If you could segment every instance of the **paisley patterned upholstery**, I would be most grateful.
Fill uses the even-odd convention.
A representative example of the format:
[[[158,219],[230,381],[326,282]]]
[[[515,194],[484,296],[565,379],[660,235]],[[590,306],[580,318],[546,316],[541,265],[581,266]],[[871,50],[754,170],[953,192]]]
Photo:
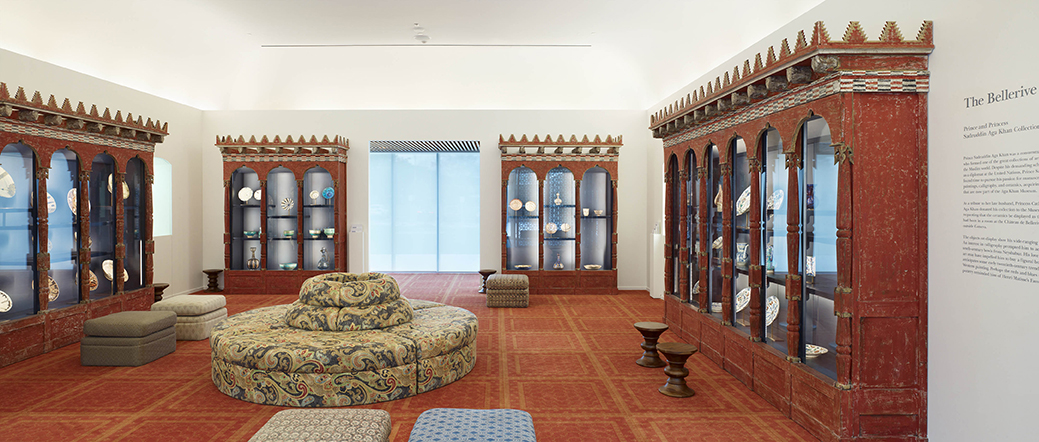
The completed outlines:
[[[241,313],[230,317],[214,329],[211,338],[213,382],[221,392],[239,399],[262,404],[302,407],[328,407],[367,404],[403,398],[444,386],[462,377],[473,369],[476,355],[477,317],[467,310],[427,301],[415,301],[399,298],[415,316],[409,323],[377,329],[353,331],[315,331],[291,327],[287,319],[299,304],[272,306]]]
[[[489,277],[487,281],[487,289],[506,290],[528,290],[528,279],[527,275],[519,274],[494,274]]]
[[[288,326],[315,331],[350,331],[378,329],[410,322],[413,318],[413,310],[410,303],[402,299],[397,283],[392,277],[379,273],[352,274],[348,273],[327,273],[310,278],[304,282],[300,290],[300,300],[293,304],[286,316]]]

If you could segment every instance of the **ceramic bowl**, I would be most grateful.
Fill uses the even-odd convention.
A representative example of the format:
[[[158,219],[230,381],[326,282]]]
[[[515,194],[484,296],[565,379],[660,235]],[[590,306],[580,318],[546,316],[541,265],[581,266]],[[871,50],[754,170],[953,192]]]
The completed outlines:
[[[324,235],[330,236],[334,235],[335,231],[335,229],[333,228],[326,228],[322,231],[326,234]]]
[[[283,263],[285,264],[280,264],[281,269],[284,270],[295,270],[297,267],[297,263]]]
[[[593,211],[596,217],[597,216],[602,216],[604,212],[604,210],[597,209]]]
[[[311,236],[315,238],[319,237],[321,235],[322,231],[323,230],[317,229],[313,229],[308,231]]]
[[[293,230],[286,230],[283,232],[286,237],[290,237],[295,235],[295,231]]]
[[[258,236],[258,231],[243,231],[243,235],[247,238],[254,238]]]

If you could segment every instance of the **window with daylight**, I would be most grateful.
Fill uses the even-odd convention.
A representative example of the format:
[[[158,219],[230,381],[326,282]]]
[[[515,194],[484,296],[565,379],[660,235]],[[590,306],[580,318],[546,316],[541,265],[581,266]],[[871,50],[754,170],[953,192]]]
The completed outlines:
[[[370,188],[369,216],[370,230],[370,270],[386,272],[392,271],[471,272],[479,270],[479,147],[476,141],[372,141],[369,172]]]

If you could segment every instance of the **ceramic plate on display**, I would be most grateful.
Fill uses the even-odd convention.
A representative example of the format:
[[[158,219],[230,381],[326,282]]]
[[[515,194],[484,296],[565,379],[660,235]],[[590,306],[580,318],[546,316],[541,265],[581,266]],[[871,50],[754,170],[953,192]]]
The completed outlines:
[[[316,201],[316,199],[320,196],[320,192],[316,190],[314,190],[309,193],[309,196],[312,200]]]
[[[743,192],[736,202],[736,206],[737,216],[743,215],[749,211],[750,205],[750,189],[749,187],[743,191]]]
[[[78,199],[76,191],[77,189],[74,188],[69,190],[67,194],[67,202],[69,207],[73,214],[77,214],[77,203]]]
[[[822,355],[829,351],[824,347],[812,344],[806,344],[806,357],[810,358]]]
[[[89,291],[93,291],[97,289],[99,285],[99,281],[95,274],[91,271],[89,271],[89,278],[88,287]]]
[[[326,199],[332,199],[335,194],[335,189],[332,187],[326,187],[322,192],[322,196]]]
[[[766,326],[770,326],[775,320],[778,315],[780,307],[780,302],[777,296],[771,296],[767,299],[766,306]]]
[[[123,190],[123,199],[127,199],[129,195],[130,190],[128,184],[124,181],[122,186]],[[108,178],[108,189],[109,193],[112,193],[113,187],[113,176],[111,173]]]
[[[784,200],[784,191],[781,189],[775,191],[768,197],[767,202],[767,209],[773,209],[777,207],[781,206]]]
[[[598,270],[602,268],[602,266],[597,264],[586,264],[588,265],[584,265],[583,267],[588,270]]]
[[[553,234],[557,232],[557,227],[555,223],[550,222],[546,224],[545,228],[545,232],[548,234]]]
[[[47,196],[47,207],[48,213],[54,213],[56,210],[57,206],[56,201],[50,193],[48,191]]]
[[[243,202],[247,202],[254,197],[254,191],[248,187],[244,187],[239,190],[238,194],[238,198]]]
[[[699,293],[700,286],[699,281],[697,281],[694,286],[692,290],[692,293],[697,294]]]
[[[112,260],[104,260],[102,263],[102,270],[104,275],[109,281],[113,281],[114,263]]]
[[[743,289],[739,292],[737,294],[735,298],[736,300],[736,311],[737,313],[741,312],[744,308],[746,308],[750,300],[751,290],[749,287]]]
[[[516,199],[511,200],[509,204],[509,208],[515,211],[519,210],[523,207],[523,203],[520,199],[516,198]]]
[[[124,267],[123,277],[123,281],[124,283],[128,281],[129,277],[127,270]]]
[[[527,269],[531,268],[531,265],[527,264],[522,264],[518,265],[515,265],[515,268],[518,269]]]
[[[262,189],[259,189],[259,188],[253,192],[253,198],[257,200],[258,201],[262,201]]]
[[[537,204],[536,203],[532,201],[528,201],[524,206],[527,211],[530,212],[535,212],[537,208]]]
[[[0,289],[0,313],[6,312],[10,311],[13,305],[12,299],[4,292]],[[7,196],[8,198],[11,196]]]
[[[712,248],[716,249],[720,249],[721,248],[723,244],[723,240],[724,236],[720,236],[712,242]]]
[[[7,171],[0,167],[0,197],[11,198],[16,194],[16,188],[14,180]],[[8,303],[8,311],[10,308],[10,303]],[[5,298],[8,295],[4,294]],[[6,309],[1,311],[7,311]]]
[[[568,223],[562,223],[559,228],[560,228],[561,231],[565,233],[570,231],[571,227]]]
[[[48,276],[49,297],[49,301],[55,301],[59,297],[60,291],[58,285],[54,279]]]
[[[289,197],[285,197],[281,202],[281,208],[286,211],[287,211],[291,210],[294,206],[294,202],[293,198]]]
[[[711,305],[711,311],[715,313],[717,313],[722,312],[723,308],[722,303],[720,302],[712,302]]]
[[[743,243],[737,243],[736,247],[737,251],[736,256],[736,263],[746,265],[748,258],[748,245]]]

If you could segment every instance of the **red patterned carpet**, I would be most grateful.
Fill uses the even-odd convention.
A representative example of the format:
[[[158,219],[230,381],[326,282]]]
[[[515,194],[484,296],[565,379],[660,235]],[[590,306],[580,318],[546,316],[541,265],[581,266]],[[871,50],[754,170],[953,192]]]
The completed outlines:
[[[476,368],[463,379],[437,390],[406,399],[366,406],[388,410],[393,420],[393,441],[406,441],[417,416],[426,409],[440,407],[477,408],[517,408],[531,412],[539,441],[807,441],[816,439],[702,355],[695,354],[686,365],[692,373],[687,379],[698,395],[684,399],[669,398],[656,392],[666,379],[661,369],[642,368],[633,363],[641,354],[639,333],[632,328],[634,321],[660,321],[664,304],[640,292],[615,296],[532,296],[528,309],[489,309],[478,290],[481,278],[475,274],[395,274],[406,297],[436,301],[469,309],[479,317],[478,354]],[[233,399],[217,391],[211,381],[208,341],[177,341],[177,352],[141,367],[80,367],[78,343],[0,369],[0,441],[245,441],[282,407],[259,405]],[[232,314],[262,306],[290,303],[295,296],[228,295],[228,310]],[[676,336],[666,332],[661,341],[677,341]]]

